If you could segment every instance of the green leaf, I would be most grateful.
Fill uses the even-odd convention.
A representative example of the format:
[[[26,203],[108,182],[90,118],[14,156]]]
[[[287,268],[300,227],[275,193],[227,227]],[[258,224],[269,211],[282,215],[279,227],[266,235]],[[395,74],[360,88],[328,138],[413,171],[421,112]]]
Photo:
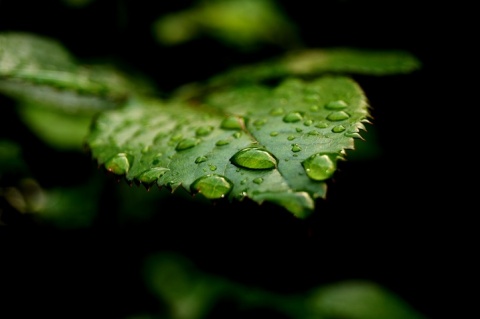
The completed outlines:
[[[327,76],[310,81],[287,79],[274,88],[263,85],[248,85],[215,92],[201,100],[190,102],[173,100],[162,103],[158,101],[139,101],[122,109],[104,112],[95,121],[87,141],[94,158],[108,170],[119,175],[125,175],[127,180],[168,187],[173,190],[181,186],[193,194],[199,193],[210,199],[228,198],[229,200],[249,198],[259,203],[268,201],[284,207],[298,217],[303,218],[313,211],[315,198],[326,198],[326,181],[335,173],[338,160],[344,159],[345,149],[354,149],[354,139],[359,137],[369,116],[366,99],[360,87],[351,78]]]

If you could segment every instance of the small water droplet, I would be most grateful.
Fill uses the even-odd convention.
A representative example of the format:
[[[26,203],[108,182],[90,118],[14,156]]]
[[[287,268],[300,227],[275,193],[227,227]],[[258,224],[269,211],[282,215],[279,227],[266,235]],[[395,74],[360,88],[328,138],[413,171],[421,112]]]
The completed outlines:
[[[148,169],[141,173],[137,178],[140,181],[147,184],[152,183],[165,174],[165,173],[170,170],[168,168],[160,167],[155,167]]]
[[[257,184],[261,184],[263,182],[263,178],[259,177],[254,179],[253,178],[253,182]]]
[[[235,116],[230,116],[226,118],[221,122],[220,126],[222,129],[231,130],[241,130],[244,126],[244,122],[243,118]]]
[[[195,138],[188,138],[181,140],[177,145],[175,149],[178,151],[180,151],[188,149],[193,147],[199,144],[200,142],[200,140]]]
[[[290,149],[294,152],[298,152],[301,151],[301,147],[297,144],[292,144],[292,148]]]
[[[320,122],[316,124],[315,127],[320,128],[325,128],[329,127],[329,124],[324,122]]]
[[[242,167],[252,169],[272,169],[276,167],[277,163],[276,159],[272,154],[265,150],[261,148],[257,147],[248,147],[241,150],[234,155],[230,159],[233,164]]]
[[[257,127],[257,128],[263,126],[266,122],[266,120],[264,119],[257,119],[259,120],[255,120],[253,123],[253,125]]]
[[[270,115],[281,115],[285,113],[283,112],[285,112],[283,108],[279,107],[277,108],[275,108],[270,111]]]
[[[220,140],[216,142],[215,145],[218,146],[224,146],[229,144],[231,142],[228,140]]]
[[[314,105],[310,107],[310,111],[315,112],[319,110],[321,108],[317,105]]]
[[[278,135],[280,133],[276,131],[274,131],[270,133],[270,136],[274,137]]]
[[[228,179],[223,176],[219,175],[211,174],[199,178],[192,183],[190,188],[192,192],[199,193],[203,194],[206,198],[211,199],[217,199],[225,197],[232,189],[233,185]]]
[[[295,136],[291,135],[287,137],[287,140],[291,141],[295,139]]]
[[[206,161],[207,159],[207,157],[205,156],[200,156],[195,159],[195,163],[198,164]]]
[[[302,123],[306,126],[311,126],[313,124],[313,120],[310,119],[303,122],[305,123]]]
[[[326,104],[325,107],[326,109],[333,110],[340,110],[345,108],[349,105],[344,101],[342,100],[338,100],[336,101],[332,101]]]
[[[236,132],[232,134],[233,137],[237,139],[241,137],[242,135],[242,133],[240,132]]]
[[[197,128],[195,132],[196,136],[206,136],[210,134],[213,131],[214,127],[212,126],[203,126],[205,127],[201,127]]]
[[[296,128],[296,130],[299,134],[300,133],[304,130],[301,128]]]
[[[214,165],[209,165],[209,167],[211,171],[214,171],[218,168]]]
[[[312,136],[316,136],[321,135],[321,133],[315,130],[311,130],[313,131],[309,131],[308,134],[308,135]]]
[[[332,132],[336,133],[340,133],[344,131],[345,131],[346,128],[342,125],[336,125],[338,126],[334,126],[332,129]]]
[[[332,176],[336,169],[336,157],[332,154],[320,154],[320,153],[311,156],[305,160],[302,164],[304,167],[306,173],[310,178],[314,180],[321,181],[328,179]]]
[[[304,97],[304,100],[307,102],[317,102],[320,98],[321,97],[317,94],[315,93],[313,94],[309,94]]]
[[[290,112],[284,116],[283,121],[287,123],[294,123],[302,120],[303,118],[302,114],[298,112]]]
[[[174,142],[180,141],[183,137],[183,134],[179,133],[174,135],[169,139]]]
[[[118,153],[118,154],[114,156],[107,161],[105,163],[105,168],[109,171],[113,173],[119,175],[127,174],[130,167],[130,161],[129,156],[125,153]]]
[[[341,121],[349,118],[350,116],[349,114],[343,111],[336,111],[338,112],[334,112],[328,115],[327,119],[331,121]]]

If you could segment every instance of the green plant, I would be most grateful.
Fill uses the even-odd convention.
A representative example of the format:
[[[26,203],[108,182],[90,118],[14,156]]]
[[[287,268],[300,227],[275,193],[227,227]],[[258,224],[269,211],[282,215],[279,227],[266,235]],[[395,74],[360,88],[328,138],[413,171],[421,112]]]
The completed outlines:
[[[157,205],[171,206],[172,197],[185,200],[197,210],[206,212],[212,208],[212,201],[224,208],[242,204],[259,209],[265,207],[282,216],[286,212],[296,217],[291,222],[307,219],[317,212],[317,202],[328,198],[327,189],[341,162],[355,156],[364,157],[375,156],[375,134],[367,135],[367,131],[374,131],[368,98],[354,76],[379,77],[413,73],[421,67],[419,60],[410,53],[400,50],[370,50],[346,47],[310,48],[301,46],[294,25],[278,11],[274,1],[203,1],[176,13],[166,14],[152,21],[152,38],[165,48],[195,41],[196,37],[207,36],[243,56],[253,56],[267,45],[276,47],[275,53],[248,63],[233,63],[219,72],[194,81],[182,80],[178,87],[166,89],[157,81],[128,65],[116,63],[112,57],[101,60],[81,58],[57,39],[33,32],[17,31],[0,31],[0,92],[5,103],[12,106],[12,112],[35,138],[0,138],[0,170],[1,194],[8,209],[0,210],[0,220],[8,225],[14,216],[25,214],[32,217],[36,223],[59,229],[90,229],[109,209],[101,209],[102,197],[112,187],[97,168],[92,172],[84,167],[87,156],[116,179],[127,181],[114,188],[115,221],[126,224],[155,219]],[[381,288],[360,282],[341,284],[338,289],[325,287],[307,293],[277,294],[236,284],[190,270],[183,270],[183,263],[172,256],[160,257],[161,263],[148,263],[146,281],[166,310],[160,314],[172,318],[203,318],[216,309],[220,296],[227,295],[240,309],[255,310],[263,307],[293,318],[378,318],[378,313],[393,318],[422,318],[420,314]],[[47,172],[45,180],[39,181],[35,176],[48,165],[36,165],[40,160],[24,160],[24,153],[38,146],[29,144],[33,140],[55,154],[51,157],[66,174],[79,175],[88,172],[76,182],[60,185],[51,179],[57,172]],[[165,192],[124,187],[135,183],[149,189],[156,185]],[[90,6],[90,1],[64,1],[71,6]],[[347,310],[341,308],[342,300],[352,307]]]

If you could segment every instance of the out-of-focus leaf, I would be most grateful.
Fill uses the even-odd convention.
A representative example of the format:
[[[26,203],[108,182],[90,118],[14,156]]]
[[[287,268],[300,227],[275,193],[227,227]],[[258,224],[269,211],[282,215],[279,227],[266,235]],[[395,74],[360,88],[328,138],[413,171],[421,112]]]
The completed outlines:
[[[283,13],[275,2],[268,0],[208,0],[206,1],[198,1],[197,5],[191,7],[187,10],[162,16],[154,23],[153,30],[157,40],[164,45],[173,45],[189,41],[203,35],[211,36],[223,42],[241,49],[249,49],[263,44],[290,45],[296,41],[296,31],[293,25]]]
[[[284,207],[298,217],[305,218],[314,208],[314,199],[326,197],[326,182],[336,171],[337,161],[343,159],[346,149],[354,149],[354,139],[360,137],[360,133],[369,117],[367,101],[360,87],[351,79],[339,76],[319,78],[309,82],[290,78],[274,88],[258,85],[242,86],[212,93],[203,100],[191,103],[175,101],[164,103],[142,101],[124,109],[102,113],[95,121],[87,141],[94,158],[108,170],[119,175],[125,175],[127,180],[137,180],[146,184],[156,183],[174,190],[180,185],[193,194],[199,193],[210,199],[224,198],[241,200],[249,198],[259,203],[269,201]]]

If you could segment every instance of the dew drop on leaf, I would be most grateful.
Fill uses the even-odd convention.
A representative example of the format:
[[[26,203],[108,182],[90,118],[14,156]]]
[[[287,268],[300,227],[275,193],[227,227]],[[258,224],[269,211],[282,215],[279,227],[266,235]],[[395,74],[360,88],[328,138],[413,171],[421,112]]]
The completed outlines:
[[[105,163],[105,168],[109,171],[113,173],[119,175],[127,174],[130,167],[130,161],[127,154],[125,153],[118,153],[118,154],[114,156],[107,161]]]
[[[160,167],[156,167],[148,169],[140,174],[137,178],[139,180],[144,183],[151,183],[155,181],[162,176],[169,170],[168,168]]]
[[[340,110],[345,108],[349,105],[344,101],[342,100],[338,100],[336,101],[332,101],[326,104],[325,107],[326,109],[333,110]]]
[[[270,133],[270,136],[274,137],[278,135],[280,133],[276,131],[274,131]]]
[[[345,131],[346,128],[342,125],[336,125],[338,126],[334,126],[332,129],[332,132],[336,133],[340,133],[344,131]]]
[[[259,177],[257,178],[256,178],[252,181],[257,184],[261,184],[263,182],[263,178]]]
[[[292,152],[297,152],[301,151],[301,147],[297,144],[292,144]]]
[[[320,122],[316,124],[315,127],[320,128],[326,128],[330,125],[329,124],[324,122]]]
[[[188,138],[181,140],[177,145],[175,149],[178,151],[185,150],[193,147],[199,144],[200,142],[200,140],[199,139],[191,138]]]
[[[343,111],[337,111],[328,115],[327,119],[331,121],[341,121],[349,118],[350,117],[349,114]]]
[[[294,123],[302,120],[303,116],[298,112],[290,112],[283,117],[283,121],[287,123]]]
[[[220,140],[216,142],[215,145],[218,146],[224,146],[229,144],[231,142],[228,140]]]
[[[336,169],[336,163],[334,155],[330,154],[324,154],[318,153],[320,154],[315,154],[306,159],[302,164],[304,167],[306,173],[310,178],[314,180],[321,181],[328,179],[332,176]]]
[[[200,156],[196,158],[195,163],[198,164],[206,161],[207,159],[207,157],[205,156]]]
[[[276,167],[277,163],[276,159],[272,154],[265,150],[257,147],[249,147],[241,150],[231,157],[231,161],[234,165],[245,168],[252,169],[272,169]]]
[[[226,118],[221,122],[220,126],[222,129],[231,130],[241,130],[244,126],[244,119],[236,116],[230,116]]]
[[[305,126],[311,126],[313,124],[313,120],[306,120],[304,123]]]
[[[291,135],[287,137],[287,140],[291,141],[295,139],[295,136]]]
[[[280,108],[275,108],[270,111],[270,115],[281,115],[285,113],[283,112],[285,112],[283,108],[279,107]]]
[[[224,177],[219,175],[211,174],[199,178],[192,183],[190,188],[192,192],[199,193],[203,194],[206,198],[211,199],[217,199],[225,197],[231,190],[233,185],[228,179]]]
[[[201,127],[197,128],[195,132],[196,136],[206,136],[210,134],[213,130],[214,128],[211,126],[203,126],[205,127]]]

